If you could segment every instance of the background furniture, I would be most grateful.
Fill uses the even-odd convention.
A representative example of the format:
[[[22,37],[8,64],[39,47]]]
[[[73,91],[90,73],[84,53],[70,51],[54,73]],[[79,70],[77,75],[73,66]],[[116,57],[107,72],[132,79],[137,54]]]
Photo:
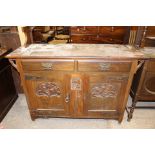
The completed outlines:
[[[71,26],[70,29],[71,43],[98,43],[115,44],[127,44],[129,40],[130,28],[131,27],[123,26]]]
[[[132,98],[132,103],[131,107],[128,107],[128,121],[130,121],[132,119],[134,110],[136,108],[155,108],[155,105],[149,106],[146,105],[141,107],[139,102],[137,106],[137,102],[140,101],[155,101],[155,57],[153,57],[149,54],[150,50],[146,48],[146,55],[148,55],[149,59],[144,61],[144,63],[139,69],[135,75],[133,81],[130,94]],[[137,37],[137,44],[136,42],[137,47],[144,47],[142,48],[138,49],[142,51],[144,50],[146,46],[155,46],[155,27],[151,27],[153,26],[149,27],[140,27],[138,28]],[[154,54],[155,52],[155,47],[154,49]],[[153,49],[152,50],[153,52]]]
[[[34,26],[32,31],[33,41],[35,43],[44,43],[42,42],[46,43],[52,38],[53,38],[55,34],[54,27],[53,28],[49,26]]]
[[[21,46],[20,40],[19,37],[18,31],[16,26],[0,26],[0,43],[2,47],[6,47],[4,48],[8,50],[11,49],[12,51],[14,50]],[[23,88],[22,90],[20,79],[19,74],[12,66],[11,70],[12,68],[12,73],[16,89],[18,93],[23,93]]]
[[[48,25],[49,29],[44,28],[47,26],[35,26],[32,31],[33,41],[35,43],[39,43],[43,42],[45,43],[49,42],[52,43],[52,40],[60,40],[65,39],[68,41],[66,42],[77,43],[93,43],[120,44],[128,44],[130,39],[130,43],[132,39],[133,38],[129,39],[130,35],[130,31],[131,27],[127,26],[52,26],[54,27],[49,26]],[[49,34],[49,31],[51,31],[51,28],[53,33],[51,38],[51,34]]]
[[[155,47],[155,26],[146,26],[142,29],[144,29],[143,32],[144,30],[143,35],[141,47]]]
[[[18,96],[17,95],[16,88],[15,90],[14,82],[12,76],[11,66],[8,60],[2,57],[7,53],[9,52],[6,49],[5,53],[3,48],[3,52],[1,48],[0,49],[0,123],[10,109],[13,104],[16,100]]]
[[[20,45],[20,41],[17,29],[16,27],[8,27],[0,26],[0,44],[4,47],[9,50],[9,49],[13,49],[13,50],[17,49]]]

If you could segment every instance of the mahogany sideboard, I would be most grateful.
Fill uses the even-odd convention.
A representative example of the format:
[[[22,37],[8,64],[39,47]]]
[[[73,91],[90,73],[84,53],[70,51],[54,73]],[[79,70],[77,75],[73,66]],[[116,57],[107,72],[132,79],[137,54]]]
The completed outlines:
[[[16,60],[17,66],[20,73],[22,83],[27,100],[30,113],[32,120],[40,117],[42,118],[55,117],[78,118],[96,118],[115,119],[121,122],[124,114],[133,77],[137,69],[138,61],[144,58],[143,54],[134,50],[134,48],[128,45],[88,44],[60,44],[56,45],[38,44],[31,44],[26,48],[22,46],[7,56],[9,59]]]

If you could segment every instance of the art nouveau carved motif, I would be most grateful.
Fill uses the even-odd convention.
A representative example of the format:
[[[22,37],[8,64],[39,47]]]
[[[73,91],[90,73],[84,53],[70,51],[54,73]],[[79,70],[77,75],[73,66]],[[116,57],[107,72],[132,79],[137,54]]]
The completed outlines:
[[[81,79],[77,77],[73,78],[71,80],[71,90],[81,90]]]
[[[104,98],[107,97],[105,98],[112,97],[113,98],[117,96],[117,93],[118,89],[117,91],[118,87],[116,85],[108,83],[101,83],[94,85],[92,89],[91,90],[91,96],[93,97]]]
[[[61,93],[59,86],[55,83],[51,82],[43,82],[45,83],[40,83],[36,88],[36,95],[41,96],[54,97],[52,96],[60,97]]]

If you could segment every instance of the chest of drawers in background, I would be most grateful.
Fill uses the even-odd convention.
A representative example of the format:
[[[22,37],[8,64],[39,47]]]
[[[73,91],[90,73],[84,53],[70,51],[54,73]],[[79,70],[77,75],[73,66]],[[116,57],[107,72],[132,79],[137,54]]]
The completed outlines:
[[[71,43],[102,43],[119,44],[127,44],[129,39],[130,27],[128,26],[71,26],[70,29]]]

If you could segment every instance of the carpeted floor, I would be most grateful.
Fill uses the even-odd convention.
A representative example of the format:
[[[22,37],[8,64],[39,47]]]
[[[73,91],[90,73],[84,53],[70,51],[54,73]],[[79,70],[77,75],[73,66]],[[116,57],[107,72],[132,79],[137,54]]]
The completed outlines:
[[[155,128],[155,109],[136,109],[134,115],[133,120],[132,118],[131,122],[127,122],[127,116],[126,112],[123,120],[121,124],[114,120],[94,119],[73,119],[59,118],[39,119],[34,120],[36,121],[31,121],[29,113],[27,106],[26,100],[24,95],[19,95],[19,97],[9,112],[4,119],[3,118],[2,124],[5,129],[98,129],[121,128],[125,129],[130,128],[130,129],[134,128],[138,129],[149,128]],[[131,104],[131,98],[130,97],[127,104]]]

